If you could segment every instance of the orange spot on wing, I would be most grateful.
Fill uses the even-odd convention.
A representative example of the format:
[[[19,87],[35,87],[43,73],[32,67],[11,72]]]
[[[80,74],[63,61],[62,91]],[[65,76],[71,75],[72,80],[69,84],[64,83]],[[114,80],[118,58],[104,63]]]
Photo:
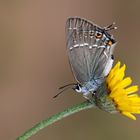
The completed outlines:
[[[106,42],[106,46],[107,45],[111,46],[112,45],[112,41],[110,40]]]

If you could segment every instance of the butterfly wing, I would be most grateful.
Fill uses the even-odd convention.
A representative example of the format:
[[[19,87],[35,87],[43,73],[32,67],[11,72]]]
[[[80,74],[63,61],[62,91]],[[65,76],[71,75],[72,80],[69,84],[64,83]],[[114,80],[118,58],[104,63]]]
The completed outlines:
[[[104,41],[95,37],[96,29],[100,29],[104,30],[102,28],[84,19],[76,17],[72,17],[67,20],[66,28],[67,42],[67,48],[69,59],[70,64],[72,69],[72,71],[77,82],[83,84],[95,78],[103,77],[107,75],[109,70],[109,65],[112,65],[113,62],[110,61],[112,60],[111,56],[113,52],[113,47],[110,49],[106,49],[104,46]]]

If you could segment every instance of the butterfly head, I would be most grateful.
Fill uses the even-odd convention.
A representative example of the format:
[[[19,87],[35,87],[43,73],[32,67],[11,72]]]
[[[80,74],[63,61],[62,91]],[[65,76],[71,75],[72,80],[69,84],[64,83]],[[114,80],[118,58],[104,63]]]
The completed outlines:
[[[77,92],[80,93],[82,92],[82,86],[78,83],[74,85],[72,89]]]

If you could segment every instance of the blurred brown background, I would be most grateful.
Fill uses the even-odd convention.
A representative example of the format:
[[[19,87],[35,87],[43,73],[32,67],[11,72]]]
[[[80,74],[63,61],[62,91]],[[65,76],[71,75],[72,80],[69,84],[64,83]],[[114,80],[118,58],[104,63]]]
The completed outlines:
[[[134,0],[125,1],[119,0],[50,0],[14,0],[12,1],[4,0],[0,2],[0,140],[13,140],[18,136],[38,122],[62,110],[73,105],[85,101],[82,97],[76,94],[71,90],[67,91],[61,96],[54,100],[52,97],[59,92],[57,88],[61,86],[74,81],[69,65],[66,52],[65,31],[65,23],[68,16],[81,16],[93,21],[101,26],[105,26],[115,21],[118,27],[118,31],[110,31],[118,41],[115,52],[115,58],[118,59],[127,64],[127,75],[131,75],[135,84],[140,84],[140,67],[139,63],[140,55],[140,38],[139,34],[140,30],[140,0]],[[31,138],[31,140],[125,140],[139,140],[140,124],[140,117],[139,115],[137,121],[133,121],[120,115],[112,115],[104,112],[98,109],[92,109],[75,114],[50,126]]]

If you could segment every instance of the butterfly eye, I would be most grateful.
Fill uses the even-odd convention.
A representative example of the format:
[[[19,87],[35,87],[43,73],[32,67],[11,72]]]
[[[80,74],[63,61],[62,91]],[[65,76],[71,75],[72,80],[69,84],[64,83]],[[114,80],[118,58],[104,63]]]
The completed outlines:
[[[98,32],[97,31],[95,36],[98,40],[99,39],[102,37],[102,33]]]
[[[112,45],[112,41],[111,40],[107,40],[106,43],[107,46],[111,46]]]

